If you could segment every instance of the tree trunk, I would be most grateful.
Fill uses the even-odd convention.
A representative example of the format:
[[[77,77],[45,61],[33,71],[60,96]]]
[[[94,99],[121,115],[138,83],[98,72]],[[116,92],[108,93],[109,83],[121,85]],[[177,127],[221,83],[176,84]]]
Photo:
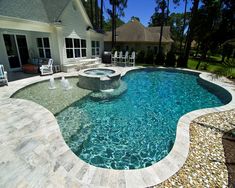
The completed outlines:
[[[159,52],[162,53],[162,47],[161,49],[162,42],[163,28],[165,20],[164,19],[165,16],[164,15],[165,12],[163,8],[162,11],[162,15],[161,26],[160,33],[159,46]]]
[[[94,22],[93,9],[93,0],[90,0],[90,10],[91,12],[90,13],[92,26],[94,27]]]
[[[116,11],[117,7],[115,4],[115,8],[114,12],[115,10],[114,19],[114,46],[116,46],[116,34],[117,20],[117,12],[116,14],[117,9]]]
[[[183,59],[183,66],[186,67],[187,67],[188,57],[189,59],[189,54],[191,46],[191,43],[193,39],[195,25],[195,21],[197,14],[199,2],[199,0],[194,0],[192,10],[191,16],[191,20],[189,24],[189,30],[187,36],[187,41],[185,47],[185,51]]]
[[[100,29],[103,30],[103,0],[101,0],[101,5],[100,18]]]
[[[208,51],[208,47],[206,44],[203,49],[203,53],[198,62],[197,67],[196,65],[196,70],[198,70],[203,59],[205,59],[206,55]]]
[[[94,25],[96,25],[96,29],[100,28],[99,27],[99,15],[98,10],[99,12],[98,7],[98,0],[95,0],[95,20],[96,24]]]
[[[166,23],[164,24],[168,25],[169,13],[169,0],[167,0],[167,14]]]
[[[112,50],[114,48],[115,36],[115,28],[114,30],[115,26],[115,2],[113,2],[112,7]]]
[[[182,50],[182,46],[183,40],[184,32],[186,21],[187,6],[187,0],[185,0],[184,14],[183,26],[182,29],[181,34],[180,47],[180,54]]]

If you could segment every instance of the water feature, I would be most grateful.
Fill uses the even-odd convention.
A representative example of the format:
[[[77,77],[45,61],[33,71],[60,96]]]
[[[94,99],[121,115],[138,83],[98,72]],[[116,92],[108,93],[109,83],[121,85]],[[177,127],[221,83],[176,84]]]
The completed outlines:
[[[72,87],[67,79],[66,80],[64,76],[62,76],[61,81],[61,85],[63,89],[67,91],[68,90],[72,89]]]
[[[49,85],[48,89],[52,90],[56,89],[54,77],[52,75],[51,78],[49,80]]]

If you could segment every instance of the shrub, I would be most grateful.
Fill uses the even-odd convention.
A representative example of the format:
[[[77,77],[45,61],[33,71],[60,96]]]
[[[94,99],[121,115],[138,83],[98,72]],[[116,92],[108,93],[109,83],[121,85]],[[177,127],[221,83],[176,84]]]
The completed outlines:
[[[176,57],[173,51],[169,51],[167,54],[165,62],[165,65],[171,67],[175,67],[176,59]]]
[[[184,60],[184,59],[183,55],[180,55],[177,60],[177,67],[187,67],[187,65],[185,65]]]
[[[163,52],[159,52],[156,57],[156,61],[155,64],[160,65],[164,65],[165,58],[165,54]]]
[[[145,55],[145,63],[148,64],[153,64],[154,57],[154,53],[152,49],[151,51],[150,48]]]
[[[142,64],[143,62],[144,64],[145,51],[143,50],[139,51],[136,53],[136,63]]]

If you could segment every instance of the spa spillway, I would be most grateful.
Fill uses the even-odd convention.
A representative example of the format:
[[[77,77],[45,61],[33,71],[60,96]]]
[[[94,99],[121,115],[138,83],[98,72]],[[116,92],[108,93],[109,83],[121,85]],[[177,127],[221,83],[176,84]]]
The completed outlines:
[[[91,68],[87,69],[81,70],[79,72],[79,87],[95,91],[106,90],[119,88],[120,84],[121,73],[111,68]]]

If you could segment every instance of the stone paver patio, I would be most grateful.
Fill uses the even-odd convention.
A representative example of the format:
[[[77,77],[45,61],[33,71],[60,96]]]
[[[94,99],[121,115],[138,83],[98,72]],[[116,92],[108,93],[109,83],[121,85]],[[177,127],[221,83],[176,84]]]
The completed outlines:
[[[204,80],[209,80],[214,83],[220,85],[230,91],[233,100],[227,105],[220,107],[193,111],[181,117],[177,126],[177,137],[173,148],[167,157],[153,165],[144,169],[134,170],[115,170],[98,168],[90,165],[79,159],[68,147],[65,143],[62,137],[56,120],[53,114],[43,107],[33,102],[21,99],[13,99],[9,98],[12,94],[21,88],[36,82],[49,79],[49,77],[40,77],[38,76],[18,81],[9,83],[9,87],[1,87],[0,92],[0,187],[95,187],[144,187],[156,185],[164,181],[169,182],[168,178],[176,173],[184,164],[188,156],[190,140],[189,133],[189,124],[196,118],[205,114],[230,110],[235,108],[235,86],[230,83],[225,83],[224,80],[213,80],[208,73],[203,73],[199,76]],[[72,76],[78,75],[75,73],[66,74],[59,73],[54,76],[59,77],[63,75]],[[124,74],[132,68],[118,68]]]

